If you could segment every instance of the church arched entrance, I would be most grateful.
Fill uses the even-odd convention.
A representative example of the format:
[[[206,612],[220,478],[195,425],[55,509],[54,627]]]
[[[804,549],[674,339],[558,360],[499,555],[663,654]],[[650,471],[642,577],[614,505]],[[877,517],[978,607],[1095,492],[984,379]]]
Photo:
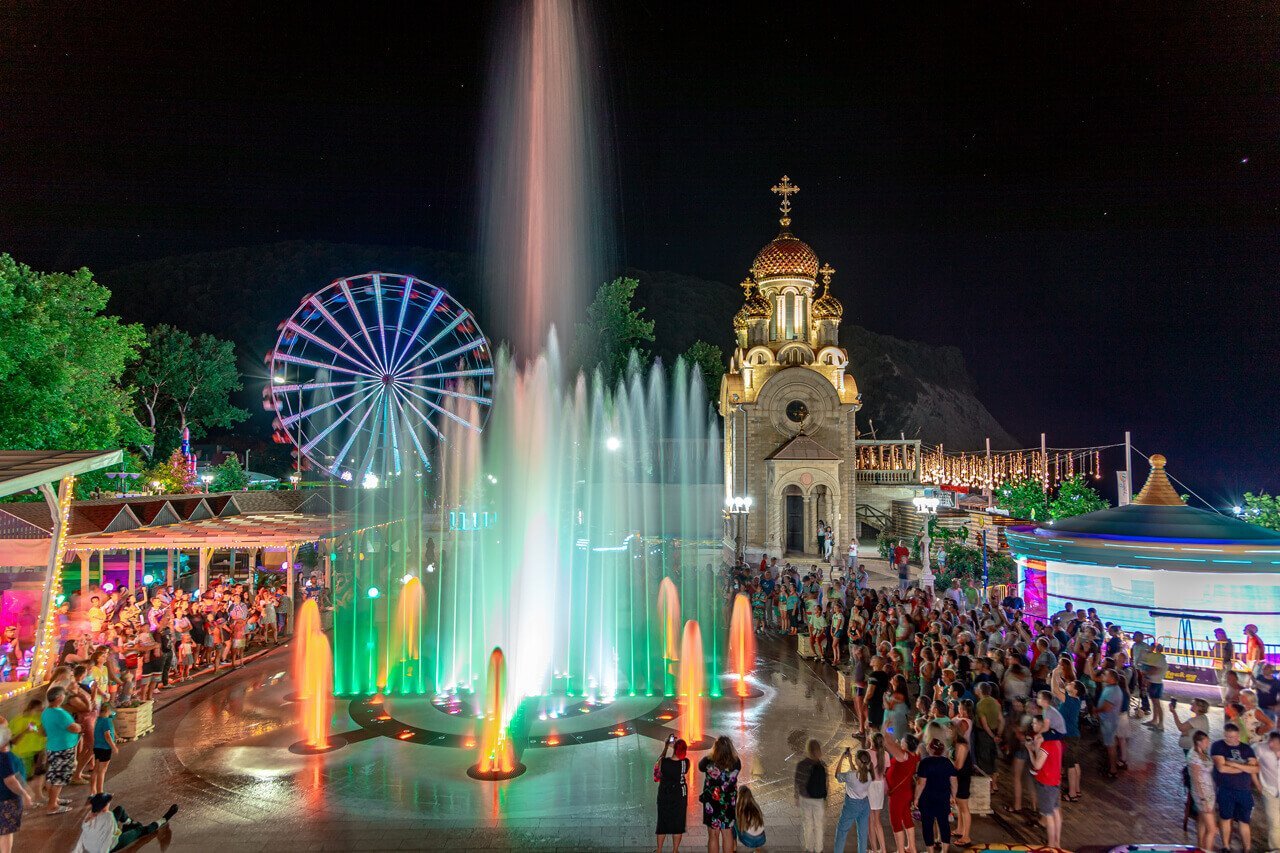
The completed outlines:
[[[785,523],[785,537],[784,544],[785,552],[798,554],[804,552],[805,534],[805,526],[804,497],[799,486],[791,485],[784,490],[782,497],[782,513]]]

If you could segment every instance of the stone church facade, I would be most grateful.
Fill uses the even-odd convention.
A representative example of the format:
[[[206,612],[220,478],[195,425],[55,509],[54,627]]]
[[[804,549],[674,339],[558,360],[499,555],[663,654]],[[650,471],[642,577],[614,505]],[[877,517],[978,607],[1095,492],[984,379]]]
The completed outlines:
[[[862,397],[852,376],[846,373],[849,356],[838,340],[843,306],[828,290],[835,269],[821,262],[811,247],[791,233],[791,196],[799,190],[785,175],[773,189],[781,198],[781,232],[758,253],[743,286],[744,304],[734,319],[735,346],[721,386],[719,407],[723,422],[726,505],[735,497],[752,499],[749,513],[730,516],[730,534],[745,552],[817,557],[818,522],[830,525],[840,554],[857,526],[856,415]]]

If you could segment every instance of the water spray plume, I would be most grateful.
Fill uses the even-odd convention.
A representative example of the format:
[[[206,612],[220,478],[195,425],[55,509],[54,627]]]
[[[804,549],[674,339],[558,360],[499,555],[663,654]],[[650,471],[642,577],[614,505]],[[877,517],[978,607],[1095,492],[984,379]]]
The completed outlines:
[[[425,609],[425,594],[420,579],[411,576],[402,586],[393,621],[386,656],[380,659],[378,685],[380,692],[386,692],[390,675],[398,670],[403,687],[407,686],[417,678],[421,655],[420,639]]]
[[[683,708],[680,720],[680,737],[691,745],[703,740],[706,726],[707,701],[705,687],[705,668],[700,627],[697,621],[691,619],[685,623],[682,639],[680,660],[679,700]]]
[[[485,700],[485,714],[482,727],[477,768],[480,774],[511,774],[516,767],[513,746],[508,737],[503,714],[506,674],[505,659],[501,648],[495,648],[489,658],[487,689]]]
[[[671,578],[664,577],[659,585],[658,598],[658,610],[663,639],[663,658],[670,661],[679,660],[680,605],[677,590]]]
[[[304,745],[312,750],[327,750],[330,746],[330,727],[333,710],[333,664],[329,640],[320,628],[319,612],[315,600],[307,600],[299,610],[294,640],[294,680],[297,690],[300,713],[299,721]]]
[[[729,658],[733,673],[736,677],[735,693],[738,697],[745,698],[750,694],[745,679],[753,669],[755,657],[755,644],[754,629],[750,602],[745,594],[736,594],[734,601],[730,625],[729,648]]]

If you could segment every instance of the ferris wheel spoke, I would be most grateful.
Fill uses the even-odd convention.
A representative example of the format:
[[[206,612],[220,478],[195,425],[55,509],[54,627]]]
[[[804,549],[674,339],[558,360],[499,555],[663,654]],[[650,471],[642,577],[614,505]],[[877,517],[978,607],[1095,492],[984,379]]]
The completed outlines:
[[[401,363],[412,342],[418,339],[427,322],[433,317],[436,309],[444,297],[444,291],[437,289],[435,293],[419,320],[412,334],[408,336],[405,349],[393,363],[391,372],[395,373],[400,369]]]
[[[403,386],[401,390],[417,398],[436,411],[455,421],[461,425],[477,432],[481,431],[479,425],[475,424],[468,420],[442,407],[427,397],[417,393],[412,386]]]
[[[405,419],[404,431],[410,438],[423,465],[428,471],[433,470],[429,458],[418,437],[417,432],[409,422],[404,410],[400,407],[399,412]],[[407,406],[411,406],[411,402],[404,398],[404,396],[393,383],[391,387],[393,396]],[[424,422],[428,424],[437,435],[438,433],[428,419],[424,418]]]
[[[415,371],[397,376],[396,381],[442,379],[478,376],[494,376],[494,368],[487,367],[425,374]]]
[[[376,408],[376,397],[384,391],[385,386],[379,386],[373,394],[375,399],[373,404],[365,408],[364,413],[355,425],[343,446],[334,457],[330,470],[335,470],[344,460],[348,452],[363,428],[364,424]],[[334,424],[328,428],[332,429]]]
[[[335,371],[351,375],[364,377],[370,379],[381,379],[378,374],[360,370],[355,370],[330,363],[326,363],[293,355],[289,353],[277,351],[273,354],[273,359],[296,365],[313,367],[320,370]]]
[[[380,444],[380,434],[384,430],[387,412],[387,395],[384,385],[372,407],[373,414],[373,423],[368,433],[368,439],[363,458],[359,470],[362,477],[366,476],[371,472],[375,459],[375,452]]]
[[[365,369],[371,371],[370,375],[377,375],[382,373],[376,360],[362,348],[355,338],[320,301],[318,297],[312,296],[309,302],[325,319],[336,332],[341,335],[350,346],[365,359]],[[356,306],[351,306],[353,311],[357,311]]]
[[[273,384],[271,389],[276,393],[288,393],[325,388],[332,388],[348,386],[358,384],[361,380],[353,379],[351,380],[340,380],[317,383],[317,382]]]
[[[382,293],[382,278],[380,274],[373,274],[373,282],[375,305],[377,316],[381,358],[384,365],[391,364],[388,356],[385,332],[385,323]]]
[[[432,421],[430,416],[425,413],[405,394],[404,390],[392,385],[393,392],[401,395],[406,405],[412,410],[440,441],[445,441],[445,437],[435,425]],[[416,433],[411,431],[411,435]]]
[[[403,281],[403,291],[399,309],[398,319],[394,331],[392,347],[388,363],[394,365],[399,349],[401,334],[404,327],[407,309],[412,296],[414,279],[406,277]]]
[[[418,365],[417,369],[425,368],[438,363],[454,356],[459,355],[484,346],[488,343],[485,338],[476,338],[448,352],[437,355],[426,361]],[[419,352],[415,359],[423,353]]]
[[[394,466],[394,473],[399,476],[402,471],[399,442],[398,423],[401,414],[399,404],[393,395],[388,395],[387,403],[390,413],[387,420],[390,431],[392,455]]]
[[[291,331],[332,353],[343,358],[361,368],[367,369],[368,365],[336,346],[290,320],[285,327],[287,331]]]
[[[382,385],[365,391],[365,396],[353,403],[350,408],[344,410],[340,409],[337,417],[328,425],[303,445],[301,449],[304,453],[312,449],[339,426],[350,418],[353,413],[366,403],[381,390]]]
[[[412,387],[418,390],[476,402],[492,406],[492,398],[482,396],[469,394],[445,388],[439,388],[432,386],[428,386],[417,383],[407,383]]]
[[[359,307],[356,303],[347,281],[343,279],[339,284],[340,289],[347,299],[347,304],[357,322],[364,337],[375,356],[373,360],[381,372],[386,373],[386,366],[378,356],[376,348],[363,317]]]
[[[432,338],[424,344],[410,357],[401,361],[397,369],[402,369],[414,364],[420,357],[431,352],[435,344],[455,329],[459,325],[470,317],[469,312],[464,309],[459,315],[443,328]]]
[[[286,427],[290,426],[302,418],[308,418],[326,409],[337,405],[359,394],[366,389],[362,388],[358,388],[348,393],[317,405],[309,409],[305,409],[281,419],[282,425]]]

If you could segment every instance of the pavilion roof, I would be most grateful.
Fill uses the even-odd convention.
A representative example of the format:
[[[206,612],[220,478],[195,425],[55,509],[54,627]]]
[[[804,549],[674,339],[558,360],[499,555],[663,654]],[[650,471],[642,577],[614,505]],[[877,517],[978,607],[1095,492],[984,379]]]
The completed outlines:
[[[354,515],[344,512],[320,515],[286,511],[265,511],[202,519],[155,526],[73,535],[68,538],[67,548],[71,551],[81,550],[217,548],[251,548],[290,547],[353,533],[370,525],[357,525]]]
[[[121,450],[101,451],[23,450],[0,450],[0,497],[21,492],[60,480],[65,476],[81,474],[119,462],[123,454]]]

